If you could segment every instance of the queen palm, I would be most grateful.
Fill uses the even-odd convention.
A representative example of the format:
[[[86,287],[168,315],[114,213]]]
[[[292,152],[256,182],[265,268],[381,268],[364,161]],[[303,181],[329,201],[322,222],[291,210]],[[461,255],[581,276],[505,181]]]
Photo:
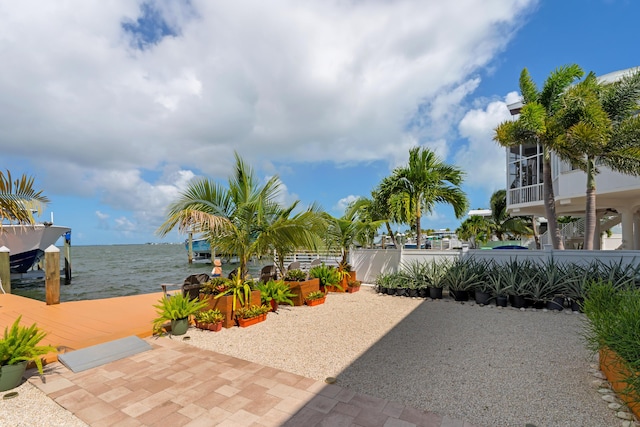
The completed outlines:
[[[461,239],[465,241],[470,241],[472,248],[476,247],[477,242],[483,243],[488,241],[494,229],[493,224],[484,217],[480,216],[474,215],[462,222],[458,229],[456,229],[456,235]]]
[[[548,221],[548,229],[554,249],[564,249],[557,223],[555,204],[555,198],[552,185],[551,166],[550,156],[562,131],[554,117],[561,105],[560,100],[561,96],[572,83],[583,76],[583,71],[577,64],[559,67],[548,76],[540,92],[525,67],[522,71],[520,77],[519,84],[524,104],[516,121],[505,121],[495,129],[494,140],[504,147],[511,147],[526,144],[540,144],[543,149],[543,187],[545,211],[545,215]]]
[[[433,212],[436,203],[447,203],[453,207],[456,218],[461,218],[465,213],[468,203],[465,193],[460,189],[465,173],[459,168],[446,164],[428,148],[414,147],[409,151],[409,163],[405,166],[396,168],[391,177],[389,185],[392,189],[392,197],[390,203],[395,205],[394,210],[404,223],[415,223],[417,247],[419,248],[421,243],[421,219],[424,214]]]
[[[35,179],[24,174],[18,179],[12,180],[11,172],[7,170],[6,175],[0,170],[0,230],[2,227],[2,221],[6,220],[12,222],[34,224],[32,209],[40,212],[49,201],[48,198],[42,195],[42,191],[36,191],[33,187]]]
[[[312,247],[317,239],[316,232],[323,223],[313,208],[302,214],[289,217],[298,202],[284,209],[277,201],[282,185],[277,176],[272,177],[266,183],[261,184],[252,169],[235,153],[235,173],[230,177],[226,188],[208,179],[201,179],[192,181],[178,199],[168,207],[167,219],[158,230],[159,235],[165,235],[176,227],[182,232],[190,231],[204,233],[212,245],[223,253],[235,254],[239,257],[238,280],[242,280],[247,274],[247,265],[251,257],[267,254],[274,249],[306,247]]]
[[[596,221],[596,176],[599,172],[596,165],[604,165],[615,171],[636,176],[640,175],[640,119],[637,115],[638,105],[640,98],[640,72],[636,72],[612,83],[599,83],[594,73],[590,73],[585,79],[567,91],[562,100],[562,106],[558,114],[558,120],[567,130],[559,139],[558,149],[560,156],[582,169],[587,174],[586,194],[584,249],[593,249]]]

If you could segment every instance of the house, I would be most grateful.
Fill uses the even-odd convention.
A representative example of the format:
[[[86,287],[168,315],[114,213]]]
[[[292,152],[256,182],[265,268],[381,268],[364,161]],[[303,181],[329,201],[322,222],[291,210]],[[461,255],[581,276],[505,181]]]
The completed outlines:
[[[618,173],[601,166],[600,172],[596,177],[596,208],[598,220],[596,226],[594,249],[601,249],[601,234],[619,224],[621,225],[621,245],[613,249],[640,250],[640,178]],[[544,216],[545,212],[543,198],[542,147],[537,144],[528,144],[505,149],[507,153],[507,209],[510,214],[521,216],[525,215]],[[560,159],[552,154],[552,176],[557,216],[581,217],[582,221],[567,224],[561,232],[567,248],[579,248],[583,237],[586,190],[586,174]],[[613,72],[598,78],[601,81],[614,82],[626,74],[639,69],[634,68]],[[517,117],[523,102],[507,105],[512,115]],[[541,241],[545,243],[544,235]]]

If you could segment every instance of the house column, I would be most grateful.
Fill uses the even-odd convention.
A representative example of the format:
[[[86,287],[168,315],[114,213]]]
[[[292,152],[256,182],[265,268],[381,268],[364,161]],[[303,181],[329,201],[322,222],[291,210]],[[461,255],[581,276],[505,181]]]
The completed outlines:
[[[626,250],[633,250],[635,241],[634,236],[634,214],[630,208],[624,207],[626,208],[615,208],[620,213],[621,217],[622,235],[622,245],[621,249]]]

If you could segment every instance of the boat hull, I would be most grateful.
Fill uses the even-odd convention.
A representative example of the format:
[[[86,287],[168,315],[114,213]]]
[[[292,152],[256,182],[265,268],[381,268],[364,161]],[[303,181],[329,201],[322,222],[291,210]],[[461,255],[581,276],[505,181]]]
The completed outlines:
[[[12,273],[25,273],[38,262],[43,256],[46,249],[50,246],[55,244],[59,238],[69,233],[69,240],[71,229],[67,227],[39,224],[35,225],[2,225],[0,232],[0,246],[4,246],[8,248],[10,252],[10,269]]]

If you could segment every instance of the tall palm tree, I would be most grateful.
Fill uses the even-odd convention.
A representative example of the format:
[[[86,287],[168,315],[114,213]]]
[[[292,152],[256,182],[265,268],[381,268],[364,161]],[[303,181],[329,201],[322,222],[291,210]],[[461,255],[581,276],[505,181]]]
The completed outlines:
[[[548,222],[548,228],[554,249],[564,249],[557,223],[555,200],[552,184],[550,154],[554,151],[558,137],[562,132],[561,128],[553,118],[560,107],[560,97],[572,83],[583,76],[583,71],[577,64],[567,66],[559,67],[548,76],[540,92],[525,67],[522,71],[520,77],[519,84],[524,104],[516,121],[505,121],[495,129],[494,140],[504,147],[511,147],[526,144],[540,144],[543,149],[543,187],[545,212]]]
[[[508,214],[506,208],[506,190],[502,189],[494,192],[491,197],[490,204],[492,213],[489,219],[492,225],[492,230],[498,240],[502,240],[504,235],[507,235],[511,237],[516,237],[524,235],[529,235],[533,232],[523,217],[513,217]]]
[[[596,176],[599,172],[596,165],[604,165],[615,171],[636,176],[640,175],[640,119],[637,115],[638,105],[640,101],[640,72],[634,72],[613,83],[600,83],[594,73],[589,73],[585,79],[567,91],[562,99],[563,103],[557,117],[563,127],[569,129],[559,138],[559,151],[562,157],[583,170],[587,174],[586,194],[584,249],[593,250],[596,224]]]
[[[251,257],[263,255],[277,248],[292,247],[313,247],[317,240],[317,231],[324,225],[314,206],[301,215],[290,216],[298,202],[288,207],[283,207],[276,201],[282,185],[277,176],[272,177],[266,183],[261,184],[252,169],[235,153],[235,171],[228,181],[228,187],[224,187],[208,179],[200,179],[191,182],[179,198],[168,207],[167,219],[158,229],[159,235],[165,235],[177,226],[180,232],[191,231],[205,233],[212,246],[224,253],[235,254],[239,257],[238,280],[242,280],[247,274],[247,265]]]
[[[35,210],[40,213],[45,206],[50,201],[47,197],[42,195],[42,191],[36,191],[33,187],[35,179],[24,174],[18,179],[12,180],[11,172],[7,170],[6,175],[0,170],[0,230],[2,227],[2,222],[6,220],[11,222],[31,224],[35,222],[32,211]]]
[[[414,222],[416,230],[417,247],[419,248],[421,243],[421,219],[423,214],[431,213],[437,203],[447,203],[453,207],[456,218],[460,218],[464,215],[468,205],[467,197],[460,187],[463,181],[464,173],[461,169],[445,163],[427,148],[415,147],[409,151],[409,161],[406,166],[395,168],[391,178],[393,193],[392,202],[396,204],[396,212],[405,212],[406,223]]]

